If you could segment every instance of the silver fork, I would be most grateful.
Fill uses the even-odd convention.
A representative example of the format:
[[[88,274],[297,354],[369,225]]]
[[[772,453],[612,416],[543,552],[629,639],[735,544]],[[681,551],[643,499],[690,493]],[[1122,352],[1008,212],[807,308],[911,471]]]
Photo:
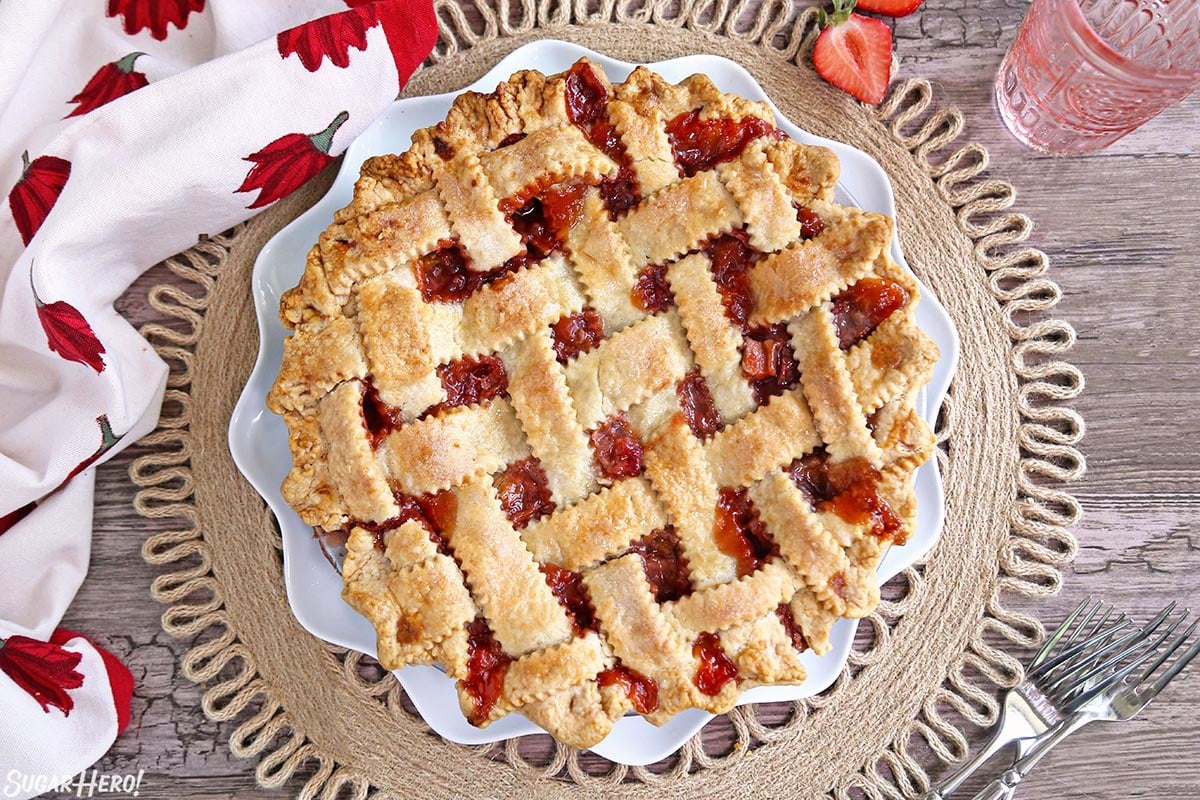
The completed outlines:
[[[1075,678],[1072,683],[1083,702],[1077,711],[1054,725],[1047,734],[1038,738],[1012,766],[975,796],[974,800],[1010,800],[1022,779],[1061,741],[1085,725],[1095,721],[1125,721],[1141,712],[1173,678],[1177,676],[1200,651],[1199,637],[1154,682],[1149,680],[1193,635],[1200,626],[1200,620],[1195,621],[1185,632],[1169,643],[1161,653],[1134,678],[1132,673],[1156,655],[1161,646],[1190,613],[1186,610],[1155,640],[1152,647],[1115,671],[1105,674],[1103,670],[1092,670]]]
[[[1115,610],[1087,597],[1049,637],[1027,666],[1024,680],[1006,693],[998,722],[988,743],[973,757],[930,789],[922,800],[942,800],[953,792],[972,774],[1002,748],[1015,742],[1017,746],[1017,757],[1021,757],[1034,739],[1078,710],[1084,701],[1074,679],[1093,670],[1110,668],[1117,657],[1124,658],[1146,640],[1144,629],[1133,628],[1130,620],[1122,613],[1114,618]],[[1166,611],[1155,621],[1160,623],[1170,611]]]

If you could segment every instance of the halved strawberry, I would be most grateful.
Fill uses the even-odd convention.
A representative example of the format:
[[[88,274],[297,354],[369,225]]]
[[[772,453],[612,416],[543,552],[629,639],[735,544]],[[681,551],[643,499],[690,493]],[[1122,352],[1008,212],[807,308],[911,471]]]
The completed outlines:
[[[866,103],[874,105],[883,101],[889,83],[892,55],[891,31],[882,21],[852,13],[855,5],[854,0],[834,0],[833,12],[827,16],[822,10],[823,28],[814,45],[813,60],[816,70],[825,80]]]
[[[913,13],[925,0],[858,0],[856,6],[858,10],[894,17],[904,16]]]

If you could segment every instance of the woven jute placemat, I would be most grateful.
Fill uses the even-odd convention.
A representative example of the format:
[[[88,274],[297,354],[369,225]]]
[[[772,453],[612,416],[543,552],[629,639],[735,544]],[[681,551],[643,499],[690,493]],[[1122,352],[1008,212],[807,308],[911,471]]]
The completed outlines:
[[[813,10],[798,12],[789,2],[596,4],[500,3],[498,11],[442,1],[437,4],[443,31],[432,61],[410,83],[407,95],[452,91],[474,81],[510,50],[537,37],[571,40],[624,60],[648,62],[701,51],[727,56],[748,68],[789,118],[815,133],[844,141],[873,155],[889,173],[895,190],[903,248],[916,273],[947,307],[962,337],[962,360],[937,428],[949,515],[939,544],[926,561],[890,582],[879,609],[863,622],[855,651],[837,683],[821,696],[794,703],[742,707],[712,723],[667,761],[644,768],[626,768],[535,736],[477,748],[458,747],[433,734],[408,703],[395,679],[364,656],[328,646],[306,633],[291,616],[283,589],[279,533],[271,514],[231,461],[225,441],[229,415],[256,356],[257,332],[249,285],[252,262],[268,238],[317,199],[329,184],[330,173],[230,234],[207,239],[164,265],[178,277],[150,291],[151,304],[175,323],[145,326],[144,332],[173,367],[159,430],[142,441],[153,450],[130,468],[142,515],[183,519],[180,530],[154,535],[144,544],[145,559],[164,568],[152,594],[169,605],[162,622],[168,633],[195,639],[183,662],[184,675],[207,686],[202,709],[213,720],[230,721],[232,752],[258,761],[256,776],[262,786],[294,785],[302,797],[610,797],[912,797],[926,789],[929,769],[966,753],[966,732],[995,720],[997,691],[1020,680],[1020,663],[1002,649],[1029,647],[1043,635],[1038,622],[1004,607],[1005,593],[1036,597],[1054,593],[1076,546],[1067,529],[1079,516],[1078,504],[1062,487],[1084,470],[1076,445],[1084,426],[1069,404],[1082,388],[1082,376],[1061,358],[1075,338],[1071,327],[1046,316],[1060,296],[1042,253],[1023,246],[1033,223],[1012,211],[1013,188],[989,176],[986,150],[958,140],[963,120],[956,111],[934,109],[929,83],[915,79],[896,85],[880,109],[866,108],[826,85],[806,66],[815,31]]]

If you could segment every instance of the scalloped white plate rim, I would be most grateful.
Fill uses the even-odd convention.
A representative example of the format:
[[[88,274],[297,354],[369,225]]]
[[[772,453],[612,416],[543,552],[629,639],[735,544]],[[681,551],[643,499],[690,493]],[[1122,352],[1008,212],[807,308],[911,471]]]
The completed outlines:
[[[265,397],[276,376],[286,331],[276,317],[281,292],[299,282],[307,252],[336,211],[349,203],[361,162],[372,155],[406,150],[413,130],[440,122],[458,91],[445,94],[397,100],[350,145],[331,189],[319,202],[276,234],[262,249],[253,268],[252,285],[260,337],[257,361],[230,419],[229,446],[236,465],[273,510],[282,534],[286,591],[294,616],[307,631],[332,644],[376,655],[374,627],[341,599],[342,582],[314,542],[312,532],[282,498],[279,487],[291,464],[284,422],[265,408]],[[394,673],[428,725],[444,738],[462,744],[481,744],[543,731],[522,716],[512,713],[482,730],[469,725],[461,713],[453,681],[436,667],[412,666]],[[694,709],[682,712],[657,729],[635,714],[618,720],[611,734],[591,750],[615,762],[642,766],[669,756],[713,718],[709,713]],[[895,217],[894,197],[887,175],[872,157],[846,144],[815,136],[790,122],[771,104],[781,128],[798,141],[830,147],[842,162],[838,201]],[[622,80],[635,66],[564,41],[540,40],[515,50],[468,88],[487,93],[518,69],[536,68],[547,74],[563,71],[583,55],[596,62],[615,80]],[[918,522],[907,545],[891,548],[877,569],[881,584],[917,561],[935,544],[944,520],[945,504],[936,459],[931,459],[916,472]],[[838,620],[831,633],[831,651],[824,656],[802,655],[809,677],[800,685],[757,687],[743,693],[738,703],[789,701],[817,694],[835,681],[849,655],[858,620]],[[921,415],[932,425],[954,372],[959,353],[959,339],[947,312],[924,285],[917,321],[942,351],[929,384],[919,400]],[[698,72],[707,74],[722,91],[771,102],[754,78],[737,63],[714,55],[692,55],[647,65],[672,82]],[[894,260],[908,268],[896,236],[890,249]]]

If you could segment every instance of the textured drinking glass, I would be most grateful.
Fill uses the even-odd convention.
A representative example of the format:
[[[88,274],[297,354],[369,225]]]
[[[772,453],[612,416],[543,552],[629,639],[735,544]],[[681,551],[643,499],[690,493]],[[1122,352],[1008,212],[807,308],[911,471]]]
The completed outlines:
[[[1200,86],[1200,0],[1034,0],[1002,64],[994,87],[999,111],[1009,129],[1023,144],[1054,155],[1070,155],[1096,150],[1112,144]]]

